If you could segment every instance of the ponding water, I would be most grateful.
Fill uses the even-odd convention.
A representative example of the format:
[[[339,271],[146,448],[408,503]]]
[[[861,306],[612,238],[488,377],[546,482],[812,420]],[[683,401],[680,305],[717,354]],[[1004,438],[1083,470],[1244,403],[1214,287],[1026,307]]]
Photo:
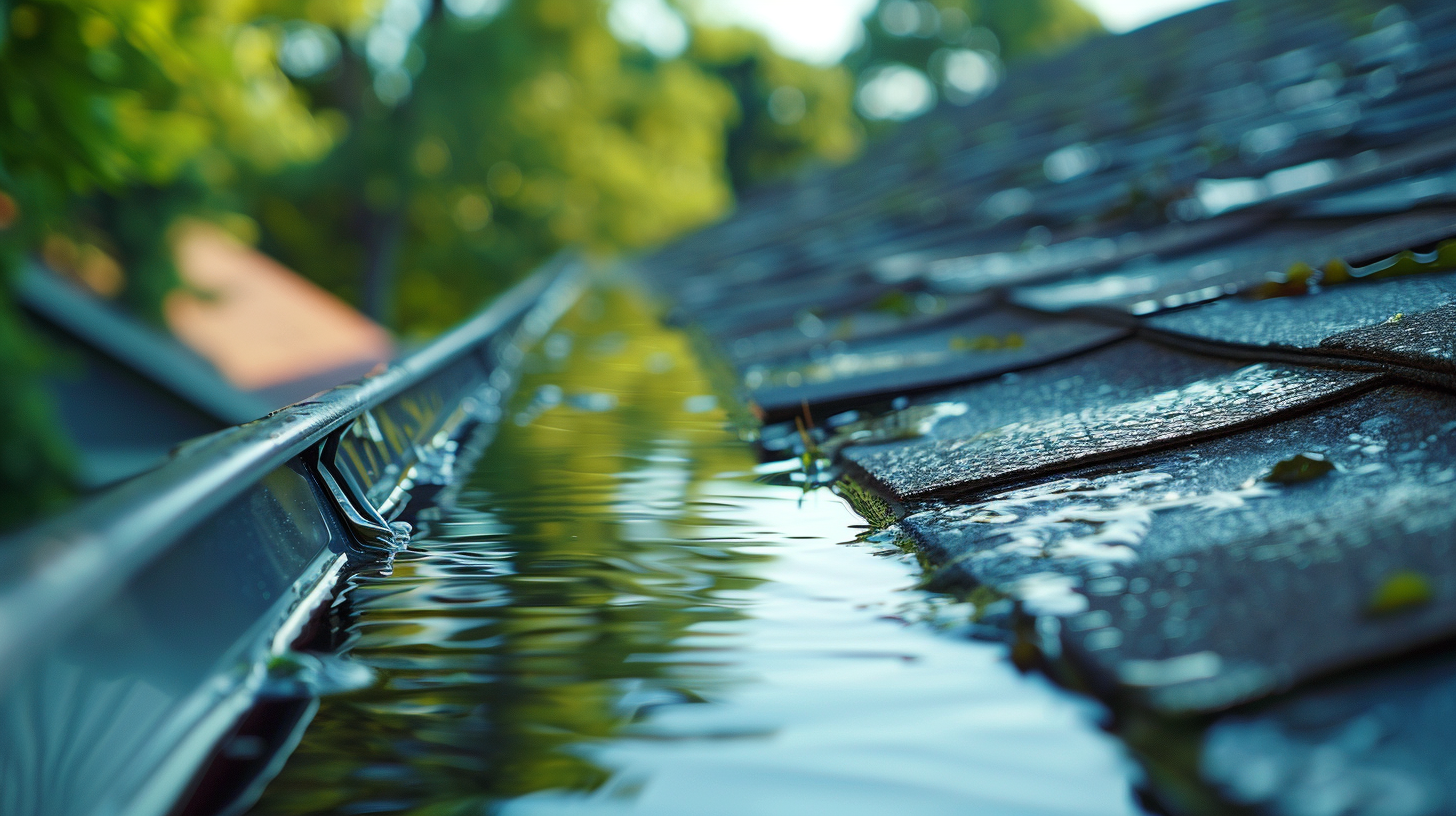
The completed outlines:
[[[1004,644],[968,638],[976,604],[916,589],[921,572],[913,558],[875,538],[837,494],[765,482],[681,334],[662,329],[630,292],[592,293],[528,361],[521,389],[455,502],[397,557],[391,572],[361,572],[348,579],[332,612],[345,625],[343,655],[376,672],[372,686],[327,697],[300,745],[255,808],[255,813],[735,814],[1120,814],[1137,812],[1121,747],[1098,728],[1101,708],[1011,666]]]

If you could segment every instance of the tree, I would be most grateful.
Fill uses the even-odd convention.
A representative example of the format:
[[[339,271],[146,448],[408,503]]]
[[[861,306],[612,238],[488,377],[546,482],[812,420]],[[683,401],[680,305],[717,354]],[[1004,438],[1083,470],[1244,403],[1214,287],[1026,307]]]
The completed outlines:
[[[863,141],[863,129],[853,111],[854,77],[842,66],[819,67],[791,59],[776,52],[762,35],[742,28],[717,28],[697,26],[687,55],[725,82],[737,98],[740,114],[727,135],[727,167],[736,191],[784,174],[807,164],[846,161],[857,153]]]
[[[859,108],[870,119],[902,119],[923,113],[939,96],[952,103],[965,104],[992,90],[998,80],[1002,63],[1045,52],[1103,30],[1097,18],[1073,0],[880,0],[865,22],[866,38],[844,61],[860,78]]]
[[[435,332],[462,318],[480,302],[568,243],[593,252],[644,246],[717,217],[729,204],[730,194],[722,173],[722,131],[734,108],[731,95],[687,61],[659,61],[624,48],[606,27],[601,4],[562,0],[519,0],[505,7],[463,14],[460,3],[431,6],[390,35],[408,43],[399,53],[381,55],[379,30],[390,31],[388,9],[361,49],[345,49],[338,65],[311,85],[319,96],[347,112],[350,135],[324,163],[291,175],[258,198],[265,248],[367,308],[375,317],[417,335]]]
[[[773,53],[762,38],[747,32],[695,28],[686,52],[633,41],[612,29],[613,3],[576,0],[516,0],[507,5],[479,0],[408,6],[415,0],[392,0],[370,31],[342,50],[338,63],[305,82],[317,98],[347,113],[350,133],[338,150],[320,165],[268,183],[257,204],[267,250],[365,307],[375,317],[409,334],[430,334],[458,320],[478,303],[566,245],[606,254],[645,248],[715,219],[731,207],[733,186],[786,168],[810,155],[835,160],[850,157],[859,145],[847,73],[796,63]],[[391,22],[392,6],[415,8]],[[657,14],[676,14],[661,3]]]
[[[0,427],[0,527],[58,506],[70,496],[69,447],[56,427],[38,377],[54,360],[21,322],[8,287],[29,254],[41,252],[49,263],[105,296],[115,297],[146,318],[159,316],[161,297],[176,283],[164,234],[173,214],[207,210],[240,171],[266,171],[317,158],[330,148],[334,135],[327,117],[316,116],[272,61],[271,30],[289,5],[213,1],[179,4],[163,0],[39,0],[6,7],[0,39],[0,279]]]
[[[846,73],[787,61],[747,32],[697,31],[686,54],[687,25],[669,5],[657,4],[682,30],[684,42],[671,53],[615,29],[621,0],[196,0],[38,0],[10,6],[0,25],[0,272],[8,283],[31,255],[145,319],[160,323],[162,298],[176,285],[167,230],[181,215],[209,217],[408,335],[426,335],[446,327],[565,245],[600,254],[648,247],[722,215],[732,204],[733,185],[780,171],[806,156],[845,159],[858,146]],[[0,288],[0,417],[6,429],[0,443],[0,526],[60,504],[70,495],[68,444],[55,427],[38,378],[54,361],[19,318],[6,286]]]
[[[742,29],[714,29],[684,15],[672,0],[287,0],[37,0],[10,6],[0,30],[0,272],[8,281],[32,254],[146,320],[160,321],[161,299],[176,285],[167,230],[179,216],[207,216],[407,335],[424,336],[445,328],[565,246],[603,255],[647,248],[723,215],[736,191],[808,163],[844,161],[858,151],[864,130],[853,109],[857,82],[892,62],[936,75],[950,97],[975,77],[977,64],[1050,46],[1095,28],[1095,21],[1069,0],[971,5],[970,0],[883,0],[869,20],[865,44],[841,66],[811,66],[776,54],[763,37]],[[68,496],[67,444],[54,427],[37,378],[50,362],[0,287],[0,421],[7,428],[0,442],[0,526]],[[656,34],[633,33],[630,21],[657,14]]]

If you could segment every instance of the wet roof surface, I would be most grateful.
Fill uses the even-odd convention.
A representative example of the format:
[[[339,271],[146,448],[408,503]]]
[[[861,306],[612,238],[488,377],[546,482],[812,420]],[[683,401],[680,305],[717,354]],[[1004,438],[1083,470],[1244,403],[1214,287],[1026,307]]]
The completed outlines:
[[[1315,296],[1280,298],[1261,300],[1222,299],[1203,306],[1149,318],[1146,324],[1153,329],[1223,343],[1317,351],[1324,340],[1349,331],[1382,324],[1397,315],[1411,315],[1456,300],[1456,275],[1431,275],[1332,288]]]
[[[1444,812],[1456,798],[1456,757],[1448,750],[1452,709],[1456,707],[1456,662],[1450,657],[1426,657],[1338,679],[1259,711],[1226,716],[1212,726],[1202,744],[1201,773],[1226,800],[1274,812],[1295,812],[1305,802],[1324,799],[1334,808],[1370,808],[1364,803],[1378,803],[1386,812],[1417,813]]]
[[[805,400],[812,405],[830,405],[880,394],[903,394],[934,386],[985,378],[1051,362],[1127,336],[1128,329],[1080,320],[1052,319],[1008,309],[997,309],[930,329],[859,341],[833,341],[821,351],[747,366],[744,376],[752,401],[768,414],[798,413]]]
[[[1081,464],[1123,457],[1146,449],[1167,446],[1261,422],[1334,399],[1370,384],[1377,375],[1261,364],[1254,364],[1220,375],[1191,382],[1180,387],[1140,397],[1093,401],[1091,406],[1039,420],[1006,423],[967,436],[942,436],[846,449],[845,456],[855,469],[899,498],[953,490],[960,493],[1030,475],[1054,472]]]
[[[1159,751],[1128,735],[1152,768],[1151,796],[1172,813],[1196,811],[1187,792],[1268,813],[1297,814],[1339,759],[1343,787],[1325,787],[1331,813],[1456,813],[1456,765],[1429,754],[1436,725],[1456,729],[1456,680],[1447,651],[1456,630],[1456,394],[1456,20],[1449,3],[1223,2],[1012,71],[997,92],[965,108],[944,108],[903,128],[854,165],[816,173],[745,198],[737,216],[647,258],[640,268],[674,303],[673,320],[699,329],[736,375],[738,393],[761,413],[766,454],[814,453],[891,502],[899,531],[928,557],[936,585],[992,591],[1016,602],[1015,623],[987,623],[1034,649],[1054,675],[1068,672],[1123,713],[1194,714],[1203,765],[1169,769]],[[789,418],[811,425],[807,446]]]

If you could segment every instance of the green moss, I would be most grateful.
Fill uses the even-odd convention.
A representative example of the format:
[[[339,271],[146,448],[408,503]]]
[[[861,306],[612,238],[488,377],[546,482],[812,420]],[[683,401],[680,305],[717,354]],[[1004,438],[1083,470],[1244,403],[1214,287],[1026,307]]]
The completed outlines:
[[[1456,269],[1456,240],[1441,242],[1432,252],[1422,253],[1406,250],[1360,267],[1353,267],[1340,258],[1331,259],[1317,269],[1304,262],[1294,263],[1289,269],[1254,287],[1248,294],[1255,299],[1295,296],[1308,293],[1314,288],[1340,285],[1361,280],[1373,280]],[[1399,313],[1388,322],[1398,322],[1404,316]]]
[[[847,501],[858,515],[864,518],[874,530],[883,530],[897,523],[898,519],[890,503],[876,493],[847,477],[842,477],[832,485],[832,490]]]
[[[949,349],[956,351],[995,351],[1022,348],[1026,344],[1023,336],[1017,333],[1011,333],[1001,337],[990,335],[979,335],[972,337],[954,336],[949,339]]]
[[[901,290],[892,290],[875,301],[872,307],[877,311],[884,312],[902,318],[907,318],[917,312],[913,298]]]
[[[1276,463],[1264,477],[1264,481],[1286,484],[1302,483],[1322,477],[1335,469],[1335,465],[1322,455],[1317,453],[1302,453]]]
[[[1422,573],[1412,570],[1398,570],[1385,578],[1372,594],[1366,608],[1367,613],[1371,615],[1383,615],[1402,612],[1428,604],[1434,598],[1434,590],[1430,579]]]

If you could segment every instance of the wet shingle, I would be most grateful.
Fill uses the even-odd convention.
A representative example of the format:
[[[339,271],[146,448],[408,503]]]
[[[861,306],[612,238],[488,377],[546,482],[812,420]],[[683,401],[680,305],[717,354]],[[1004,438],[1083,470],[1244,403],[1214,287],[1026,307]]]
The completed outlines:
[[[1088,408],[1121,403],[1235,371],[1247,363],[1190,353],[1134,338],[1130,338],[1047,365],[983,381],[929,393],[910,400],[910,406],[934,403],[955,403],[967,407],[963,414],[944,416],[927,434],[932,439],[949,439],[970,436],[1013,422],[1028,422],[1059,417],[1070,407]]]
[[[1130,337],[1056,362],[948,388],[927,391],[898,398],[896,411],[885,398],[865,410],[828,417],[821,411],[810,414],[816,424],[825,419],[830,429],[849,421],[865,425],[868,437],[883,440],[897,435],[878,432],[886,428],[916,428],[914,435],[898,434],[897,438],[950,439],[974,435],[1005,424],[1055,418],[1065,413],[1068,405],[1093,406],[1121,403],[1236,370],[1247,363],[1195,354]],[[763,427],[762,437],[768,450],[785,450],[800,436],[792,421]],[[826,449],[835,451],[857,444],[871,444],[864,438],[851,439],[838,431],[834,437],[826,440]]]
[[[1215,710],[1291,688],[1303,681],[1377,658],[1392,656],[1456,632],[1456,578],[1446,566],[1452,556],[1449,529],[1456,520],[1456,485],[1448,482],[1439,485],[1405,484],[1398,490],[1350,497],[1326,517],[1298,523],[1193,556],[1132,565],[1103,587],[1091,581],[1083,594],[1089,602],[1087,625],[1078,630],[1069,623],[1063,639],[1068,655],[1105,691],[1121,687],[1155,708],[1171,712]],[[1378,602],[1389,582],[1409,580],[1424,588],[1409,603],[1382,613]]]
[[[803,354],[822,353],[832,344],[844,344],[929,328],[961,320],[992,307],[996,299],[986,294],[939,297],[923,292],[907,292],[896,289],[883,295],[867,309],[837,314],[801,313],[792,325],[767,329],[725,341],[724,347],[733,363],[741,368],[757,363]]]
[[[742,284],[731,287],[680,318],[695,325],[715,337],[730,339],[777,327],[792,326],[798,317],[809,314],[830,316],[869,306],[893,291],[893,287],[873,282],[835,277],[830,279],[800,280],[790,285]],[[740,296],[744,285],[754,285],[755,297],[746,300]]]
[[[1144,256],[1182,254],[1212,243],[1244,235],[1257,229],[1267,219],[1260,216],[1232,215],[1191,224],[1173,223],[1142,231],[1129,232],[1115,238],[1082,236],[1019,250],[925,259],[904,258],[907,269],[900,274],[921,278],[937,290],[951,292],[977,292],[1063,278],[1072,273],[1119,266]]]
[[[1148,318],[1147,324],[1152,333],[1173,342],[1246,357],[1322,358],[1328,362],[1348,360],[1350,365],[1383,364],[1410,378],[1445,387],[1456,383],[1456,288],[1456,275],[1441,273],[1332,287],[1314,294],[1257,301],[1226,300],[1175,313]]]
[[[1449,750],[1451,733],[1456,729],[1456,658],[1428,658],[1393,670],[1372,671],[1319,687],[1259,711],[1228,715],[1217,720],[1202,737],[1198,775],[1228,800],[1271,816],[1303,816],[1310,802],[1322,801],[1331,813],[1447,814],[1456,800],[1456,756]]]
[[[1456,401],[1437,392],[1389,386],[1297,418],[1176,449],[1141,455],[1032,482],[1029,486],[992,492],[968,501],[930,499],[909,501],[902,525],[937,563],[936,581],[948,585],[985,585],[1008,592],[1025,577],[1051,571],[1085,580],[1115,573],[1126,565],[1196,553],[1338,514],[1345,501],[1455,479]]]
[[[1046,311],[1063,311],[1076,308],[1101,307],[1142,316],[1279,284],[1293,268],[1318,269],[1333,261],[1358,269],[1406,250],[1456,236],[1456,209],[1434,209],[1386,216],[1363,221],[1309,221],[1282,222],[1238,240],[1192,252],[1143,259],[1100,274],[1070,279],[1062,283],[1019,289],[1011,294],[1014,303]]]
[[[1023,312],[1003,309],[980,314],[931,330],[855,343],[830,344],[821,354],[756,363],[745,370],[742,380],[753,402],[769,417],[798,412],[805,403],[814,408],[994,376],[1046,363],[1110,343],[1128,334],[1128,329],[1078,320],[1050,319]]]
[[[1387,363],[1425,369],[1448,374],[1456,373],[1456,306],[1449,303],[1428,311],[1416,312],[1397,312],[1381,322],[1335,334],[1321,341],[1320,348]]]
[[[1318,353],[1322,340],[1361,328],[1382,324],[1397,314],[1409,315],[1434,309],[1456,299],[1456,275],[1442,273],[1332,287],[1311,295],[1255,300],[1230,299],[1147,319],[1147,326],[1155,331],[1216,343]]]
[[[1130,691],[1146,703],[1168,711],[1211,710],[1262,697],[1341,668],[1403,652],[1456,633],[1456,578],[1446,566],[1456,542],[1448,535],[1456,516],[1456,400],[1442,393],[1400,386],[1381,389],[1305,416],[1176,450],[1136,457],[966,501],[912,500],[902,525],[932,557],[937,585],[989,586],[1024,600],[1033,615],[1061,617],[1065,648],[1102,692],[1118,697]]]
[[[951,491],[966,492],[1034,474],[1070,468],[1231,431],[1319,405],[1372,385],[1376,376],[1354,372],[1256,364],[1152,394],[1066,412],[1054,417],[1008,423],[965,436],[952,438],[937,437],[883,445],[850,448],[843,454],[853,469],[896,496],[905,497]]]
[[[1329,237],[1336,230],[1331,224],[1281,224],[1234,241],[1169,256],[1148,256],[1100,274],[1074,276],[1052,284],[1012,288],[1008,298],[1015,304],[1045,312],[1062,312],[1077,309],[1097,309],[1120,314],[1145,315],[1221,298],[1265,280],[1269,273],[1280,271],[1305,255],[1296,248]]]

